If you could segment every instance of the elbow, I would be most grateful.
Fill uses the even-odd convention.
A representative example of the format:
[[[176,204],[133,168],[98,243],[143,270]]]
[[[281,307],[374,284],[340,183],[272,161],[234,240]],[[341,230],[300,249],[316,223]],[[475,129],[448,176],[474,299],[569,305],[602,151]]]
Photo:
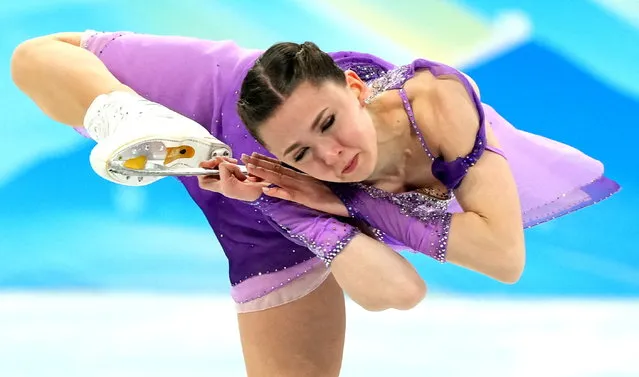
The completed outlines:
[[[497,264],[501,267],[496,272],[494,278],[499,281],[506,284],[516,284],[521,278],[525,268],[525,247],[523,243],[516,245],[504,249],[500,256],[501,263]]]
[[[513,266],[507,270],[503,271],[500,275],[495,278],[502,283],[512,285],[517,283],[520,279],[523,274],[524,269],[522,264],[521,266]]]
[[[412,309],[422,302],[426,295],[427,291],[427,286],[424,280],[417,275],[415,278],[409,279],[402,284],[396,292],[396,298],[394,302],[393,308],[399,310],[408,310]]]
[[[404,310],[409,310],[414,308],[425,298],[427,291],[427,284],[416,273],[415,276],[407,277],[392,283],[385,291],[385,297],[376,297],[370,300],[357,300],[359,305],[366,310],[375,312],[389,309]]]

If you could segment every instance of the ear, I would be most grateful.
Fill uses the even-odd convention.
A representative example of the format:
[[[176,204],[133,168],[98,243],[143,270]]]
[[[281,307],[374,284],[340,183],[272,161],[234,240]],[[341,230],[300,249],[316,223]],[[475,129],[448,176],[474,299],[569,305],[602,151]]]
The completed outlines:
[[[353,70],[347,70],[343,73],[345,74],[346,82],[347,86],[351,91],[357,98],[361,105],[361,106],[365,106],[365,99],[369,96],[370,88],[366,84]]]

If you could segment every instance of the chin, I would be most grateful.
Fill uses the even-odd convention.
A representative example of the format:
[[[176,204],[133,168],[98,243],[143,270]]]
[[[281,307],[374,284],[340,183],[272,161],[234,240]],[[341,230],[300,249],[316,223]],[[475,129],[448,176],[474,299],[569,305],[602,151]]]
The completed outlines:
[[[339,183],[357,183],[363,181],[361,180],[356,178],[350,177],[346,178],[344,178],[339,181]]]
[[[357,183],[367,181],[372,174],[373,176],[373,167],[368,164],[362,164],[363,166],[359,166],[356,171],[354,171],[350,174],[342,178],[342,182],[349,183]]]
[[[359,180],[359,176],[358,172],[353,172],[345,176],[334,176],[321,178],[320,180],[325,182],[340,183],[352,183],[361,182],[361,180]]]
[[[360,167],[359,171],[357,172],[358,178],[357,182],[362,182],[367,181],[374,175],[375,169],[375,165],[372,160],[373,159],[367,159],[367,163]]]

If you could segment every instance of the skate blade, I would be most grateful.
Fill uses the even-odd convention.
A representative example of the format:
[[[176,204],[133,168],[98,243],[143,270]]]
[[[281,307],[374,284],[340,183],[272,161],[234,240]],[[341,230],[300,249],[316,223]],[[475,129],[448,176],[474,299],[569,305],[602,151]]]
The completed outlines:
[[[167,167],[162,165],[146,162],[143,167],[139,169],[131,167],[128,161],[111,161],[109,164],[109,171],[127,176],[138,177],[145,177],[186,176],[212,176],[219,177],[219,170],[215,169],[198,168],[190,167]],[[248,174],[248,171],[244,165],[237,165],[243,174]]]

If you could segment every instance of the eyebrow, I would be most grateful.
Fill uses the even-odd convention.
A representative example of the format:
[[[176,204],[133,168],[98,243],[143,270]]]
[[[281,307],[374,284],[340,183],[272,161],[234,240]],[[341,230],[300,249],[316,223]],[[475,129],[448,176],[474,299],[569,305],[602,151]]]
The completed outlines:
[[[310,129],[312,133],[316,128],[317,128],[321,121],[325,113],[328,109],[328,107],[326,107],[318,113],[313,122]],[[296,142],[288,147],[284,152],[283,155],[285,156],[300,146],[300,143]]]

